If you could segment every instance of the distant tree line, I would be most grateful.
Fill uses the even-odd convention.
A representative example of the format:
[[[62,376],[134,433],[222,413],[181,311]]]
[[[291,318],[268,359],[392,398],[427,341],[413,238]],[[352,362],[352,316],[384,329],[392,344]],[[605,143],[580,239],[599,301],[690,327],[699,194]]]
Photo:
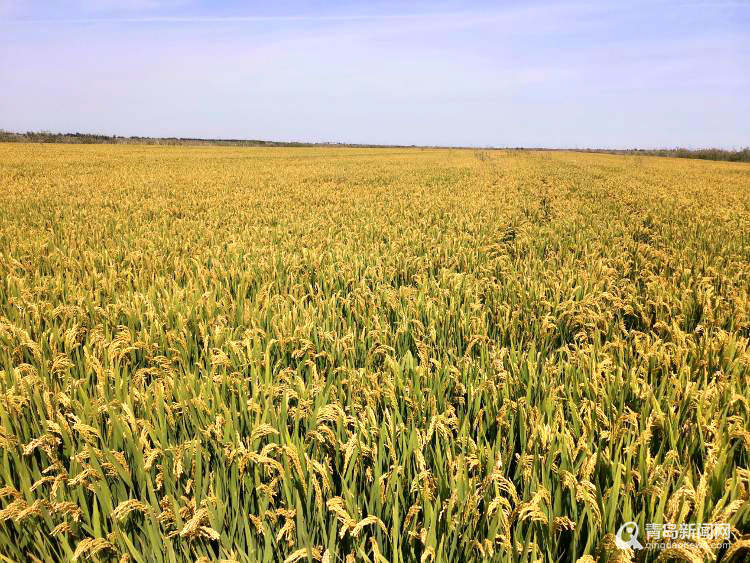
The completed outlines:
[[[235,146],[258,147],[297,147],[330,146],[368,148],[400,148],[415,147],[415,145],[385,145],[342,143],[316,143],[231,139],[213,139],[170,137],[113,136],[85,133],[57,133],[45,131],[19,133],[0,130],[0,142],[64,143],[81,144],[136,144],[159,145]],[[626,149],[622,150],[598,149],[574,149],[582,152],[671,157],[737,162],[750,162],[750,147],[734,151],[712,148],[690,150],[684,148],[662,149]],[[486,157],[487,152],[495,147],[487,147],[482,150],[475,150],[475,156],[482,160]],[[508,150],[551,150],[543,148],[532,148],[516,147]],[[432,146],[423,146],[419,148],[441,148]],[[476,148],[474,147],[449,147],[453,148]]]
[[[111,136],[107,135],[84,133],[57,133],[45,131],[20,133],[7,131],[0,129],[0,142],[60,143],[73,144],[130,144],[163,145],[220,146],[271,147],[301,147],[324,146],[338,146],[368,148],[383,147],[404,148],[408,145],[387,145],[336,143],[312,143],[288,141],[270,141],[247,139],[216,139],[169,137]]]
[[[127,137],[85,133],[55,133],[46,131],[18,133],[0,130],[0,142],[62,143],[79,144],[136,144],[159,145],[208,145],[231,146],[305,146],[309,143],[287,142],[279,142],[256,140],[222,139],[218,140],[212,139],[169,137],[162,138],[133,136]]]
[[[652,149],[608,150],[588,149],[584,152],[598,152],[620,154],[685,158],[737,162],[750,162],[750,147],[734,151],[714,148],[696,149],[675,148],[671,149]]]

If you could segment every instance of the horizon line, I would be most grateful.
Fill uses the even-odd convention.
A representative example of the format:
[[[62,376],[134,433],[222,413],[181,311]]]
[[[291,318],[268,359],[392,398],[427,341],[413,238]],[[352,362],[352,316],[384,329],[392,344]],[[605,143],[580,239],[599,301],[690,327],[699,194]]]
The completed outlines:
[[[217,143],[255,143],[263,145],[284,145],[335,146],[371,148],[424,148],[447,149],[486,150],[594,151],[610,152],[615,151],[635,152],[640,151],[674,151],[681,150],[694,152],[715,150],[732,153],[739,153],[750,149],[750,144],[729,148],[709,145],[692,147],[679,145],[651,147],[611,147],[581,146],[576,147],[566,146],[555,147],[545,146],[519,145],[424,144],[359,142],[353,141],[325,141],[275,140],[255,138],[203,137],[127,135],[77,132],[28,131],[23,132],[0,129],[0,142],[4,142],[1,136],[26,137],[34,135],[64,138],[89,137],[103,139],[117,139],[139,141],[167,141]]]

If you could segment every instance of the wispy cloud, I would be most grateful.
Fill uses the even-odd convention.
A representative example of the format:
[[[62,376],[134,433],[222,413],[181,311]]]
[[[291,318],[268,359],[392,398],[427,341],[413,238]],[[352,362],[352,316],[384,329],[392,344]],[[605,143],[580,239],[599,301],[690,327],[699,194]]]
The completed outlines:
[[[18,0],[0,0],[0,18],[7,18],[16,16],[19,12],[21,7],[21,2]]]
[[[132,12],[139,11],[152,11],[164,9],[171,9],[185,7],[192,4],[191,0],[77,0],[73,3],[82,11],[87,12],[122,11]]]
[[[193,24],[210,23],[277,22],[345,22],[389,20],[421,20],[438,17],[443,18],[450,18],[464,16],[473,12],[448,12],[444,13],[365,14],[317,15],[262,15],[208,16],[147,16],[131,17],[127,16],[111,17],[92,17],[41,19],[19,19],[9,20],[5,23],[26,24],[33,24],[46,23],[72,24],[81,23],[85,24],[106,23],[189,23]],[[12,3],[12,0],[0,0],[0,2]]]

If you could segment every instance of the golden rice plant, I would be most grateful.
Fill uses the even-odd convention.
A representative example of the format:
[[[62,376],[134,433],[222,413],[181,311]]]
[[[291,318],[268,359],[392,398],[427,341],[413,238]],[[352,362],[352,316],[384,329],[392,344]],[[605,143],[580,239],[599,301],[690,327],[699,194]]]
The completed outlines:
[[[750,167],[746,164],[593,154],[466,150],[170,147],[0,144],[0,550],[3,560],[379,562],[746,560],[750,528]],[[618,550],[613,534],[631,519],[643,529],[647,523],[730,523],[732,547],[716,549],[699,540],[671,552]]]

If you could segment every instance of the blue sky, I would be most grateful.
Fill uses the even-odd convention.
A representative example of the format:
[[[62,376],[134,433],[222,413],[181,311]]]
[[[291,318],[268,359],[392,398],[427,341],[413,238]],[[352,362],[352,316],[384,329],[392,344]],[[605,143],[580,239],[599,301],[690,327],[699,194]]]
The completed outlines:
[[[576,147],[738,147],[750,145],[750,0],[511,2],[352,2],[243,2],[232,0],[0,0],[0,128],[15,130],[85,131],[105,134],[411,144]]]

